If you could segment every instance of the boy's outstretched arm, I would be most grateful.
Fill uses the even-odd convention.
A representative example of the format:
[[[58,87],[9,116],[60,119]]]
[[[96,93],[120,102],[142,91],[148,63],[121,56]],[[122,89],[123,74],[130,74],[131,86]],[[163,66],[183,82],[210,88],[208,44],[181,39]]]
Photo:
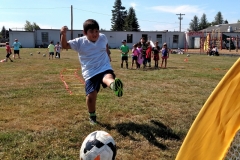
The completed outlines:
[[[108,43],[106,46],[106,51],[109,57],[110,63],[111,61],[111,54],[110,50],[108,46]]]
[[[67,41],[66,36],[67,28],[68,30],[67,26],[63,26],[60,31],[61,35],[61,39],[62,49],[71,49],[71,47],[69,43]]]

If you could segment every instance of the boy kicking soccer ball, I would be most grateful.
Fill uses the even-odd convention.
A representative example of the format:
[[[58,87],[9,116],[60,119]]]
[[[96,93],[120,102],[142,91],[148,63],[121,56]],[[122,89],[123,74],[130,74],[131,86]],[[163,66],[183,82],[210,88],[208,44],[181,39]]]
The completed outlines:
[[[110,53],[108,47],[108,40],[104,34],[99,33],[99,26],[98,22],[92,19],[87,19],[83,24],[83,30],[84,36],[82,37],[67,41],[66,37],[67,27],[65,26],[61,28],[61,43],[63,49],[72,49],[78,52],[78,54],[82,70],[82,74],[85,81],[86,102],[90,116],[90,124],[97,124],[96,117],[96,103],[97,95],[101,84],[104,88],[109,87],[114,91],[116,96],[121,97],[123,94],[123,84],[120,79],[114,77],[116,77],[110,63]]]

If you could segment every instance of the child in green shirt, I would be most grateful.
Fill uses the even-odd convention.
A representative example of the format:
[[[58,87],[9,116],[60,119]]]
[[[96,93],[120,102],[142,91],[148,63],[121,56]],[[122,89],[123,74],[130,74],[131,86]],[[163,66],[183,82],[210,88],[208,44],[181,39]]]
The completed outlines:
[[[121,52],[122,61],[121,64],[121,68],[123,68],[123,63],[125,60],[126,64],[126,68],[128,69],[128,56],[129,48],[126,44],[126,40],[122,40],[122,44],[120,48]]]

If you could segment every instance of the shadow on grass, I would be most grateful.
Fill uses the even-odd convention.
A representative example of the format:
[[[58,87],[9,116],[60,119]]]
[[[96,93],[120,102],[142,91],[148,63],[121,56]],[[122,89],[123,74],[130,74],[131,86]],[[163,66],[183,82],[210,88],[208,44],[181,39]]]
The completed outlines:
[[[166,126],[162,123],[158,121],[152,120],[151,119],[150,124],[137,124],[132,122],[116,124],[115,127],[113,127],[109,124],[99,124],[103,127],[109,130],[111,130],[115,129],[122,135],[126,137],[128,136],[132,140],[137,141],[137,139],[130,133],[138,133],[145,137],[151,144],[163,150],[167,150],[167,146],[159,142],[156,138],[157,137],[161,138],[165,140],[169,139],[176,140],[180,140],[180,137],[172,131],[172,129]]]

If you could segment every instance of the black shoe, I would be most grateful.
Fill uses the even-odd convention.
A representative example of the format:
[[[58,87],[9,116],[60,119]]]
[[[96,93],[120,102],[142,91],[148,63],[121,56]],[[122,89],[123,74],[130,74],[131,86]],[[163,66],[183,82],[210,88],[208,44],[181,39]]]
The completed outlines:
[[[96,116],[90,116],[89,119],[91,125],[96,125],[96,123],[97,125]]]

